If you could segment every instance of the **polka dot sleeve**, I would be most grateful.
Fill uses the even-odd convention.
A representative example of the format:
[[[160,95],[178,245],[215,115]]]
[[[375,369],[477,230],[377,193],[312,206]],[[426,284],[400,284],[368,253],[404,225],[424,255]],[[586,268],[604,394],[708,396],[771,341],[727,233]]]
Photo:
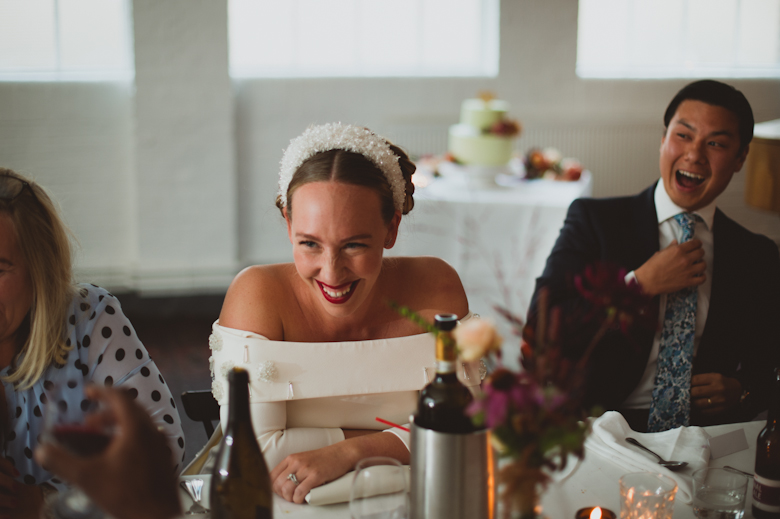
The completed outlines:
[[[181,469],[184,458],[184,438],[180,417],[170,390],[156,366],[136,334],[131,324],[122,311],[118,300],[105,291],[105,296],[97,306],[93,329],[81,339],[83,345],[90,343],[88,365],[93,368],[92,383],[120,387],[127,390],[137,403],[147,411],[154,423],[168,438],[177,472]]]

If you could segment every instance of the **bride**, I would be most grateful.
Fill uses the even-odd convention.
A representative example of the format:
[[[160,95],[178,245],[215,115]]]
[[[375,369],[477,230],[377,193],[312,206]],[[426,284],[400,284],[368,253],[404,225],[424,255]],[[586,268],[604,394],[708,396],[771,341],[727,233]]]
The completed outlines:
[[[339,124],[327,124],[309,128],[290,143],[282,158],[277,204],[286,222],[295,263],[249,267],[237,275],[230,287],[210,341],[213,352],[214,394],[222,406],[222,421],[226,421],[226,372],[236,364],[249,367],[253,427],[270,469],[274,492],[286,499],[300,504],[311,489],[348,473],[360,459],[371,456],[388,456],[409,464],[408,434],[397,428],[386,429],[387,434],[376,434],[384,429],[375,416],[403,424],[414,411],[418,392],[434,374],[433,338],[389,307],[388,302],[409,306],[431,322],[436,313],[468,314],[467,298],[456,271],[443,261],[432,257],[383,257],[383,251],[394,246],[402,217],[414,207],[411,177],[416,167],[402,150],[365,128]]]

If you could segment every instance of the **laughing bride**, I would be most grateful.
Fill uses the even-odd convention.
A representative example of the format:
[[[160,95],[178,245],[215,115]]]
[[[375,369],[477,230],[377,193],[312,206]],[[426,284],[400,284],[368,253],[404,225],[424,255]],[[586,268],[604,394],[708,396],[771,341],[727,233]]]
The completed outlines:
[[[435,364],[433,338],[389,307],[389,301],[410,307],[432,322],[435,313],[469,314],[466,296],[457,272],[442,260],[430,257],[383,257],[383,251],[395,245],[401,219],[414,207],[412,176],[416,167],[402,150],[365,128],[339,124],[327,124],[309,128],[290,143],[282,158],[277,204],[286,222],[295,263],[248,267],[232,282],[210,340],[212,351],[213,393],[221,405],[222,423],[227,419],[226,374],[232,366],[243,366],[250,370],[250,397],[253,427],[270,469],[274,492],[286,499],[300,504],[311,489],[351,471],[357,461],[368,456],[387,456],[409,463],[409,435],[399,428],[387,428],[374,420],[378,416],[396,423],[406,423],[416,407],[417,393],[433,375]],[[466,373],[464,379],[476,384],[480,378]]]

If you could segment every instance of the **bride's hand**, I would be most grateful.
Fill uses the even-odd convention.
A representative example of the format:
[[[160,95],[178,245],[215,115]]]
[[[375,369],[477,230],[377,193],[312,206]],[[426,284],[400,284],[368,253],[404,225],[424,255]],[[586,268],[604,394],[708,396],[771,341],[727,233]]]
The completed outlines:
[[[354,463],[351,456],[345,452],[345,441],[315,450],[293,454],[288,456],[277,465],[270,473],[273,491],[285,499],[300,504],[311,489],[333,480],[352,470]],[[290,474],[295,474],[298,484],[288,478]]]

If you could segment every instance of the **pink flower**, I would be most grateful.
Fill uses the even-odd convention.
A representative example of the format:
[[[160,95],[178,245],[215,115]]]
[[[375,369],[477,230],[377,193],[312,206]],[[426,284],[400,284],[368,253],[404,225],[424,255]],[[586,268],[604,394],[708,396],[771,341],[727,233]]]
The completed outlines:
[[[502,337],[497,332],[494,323],[488,319],[484,319],[472,318],[458,325],[453,332],[454,337],[459,349],[461,358],[467,362],[475,361],[483,357],[490,352],[499,350],[503,341]]]

